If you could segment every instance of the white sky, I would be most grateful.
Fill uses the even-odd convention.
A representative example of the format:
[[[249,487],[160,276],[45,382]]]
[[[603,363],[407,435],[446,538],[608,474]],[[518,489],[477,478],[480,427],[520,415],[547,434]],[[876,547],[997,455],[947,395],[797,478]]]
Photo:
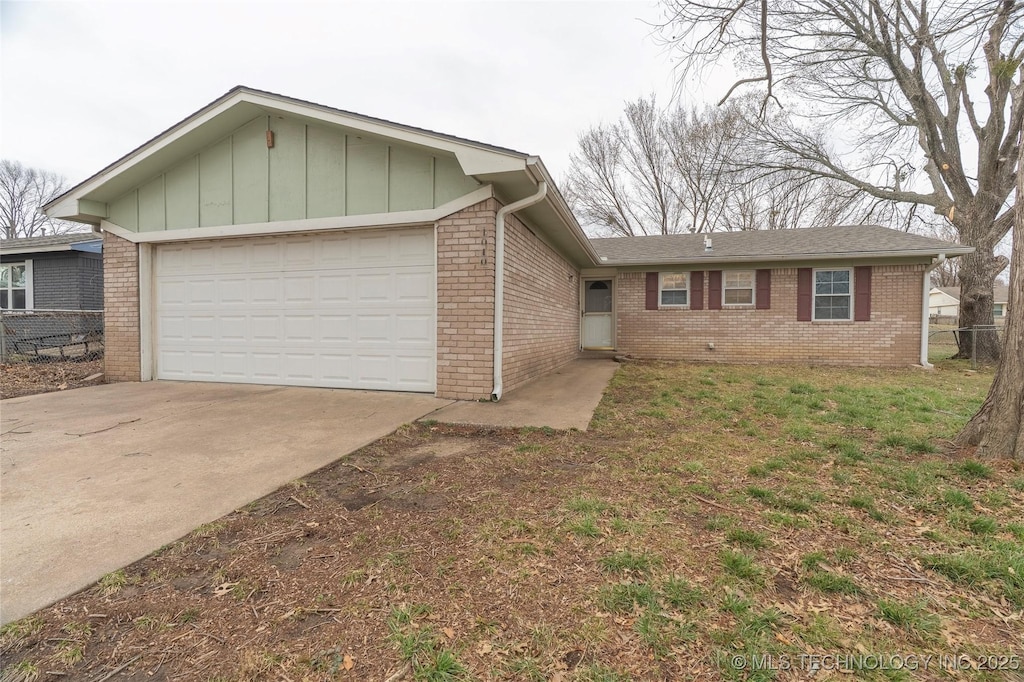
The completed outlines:
[[[618,119],[625,101],[653,93],[667,103],[673,90],[673,71],[667,54],[653,42],[643,21],[654,21],[660,16],[655,2],[383,2],[260,3],[254,2],[0,2],[0,154],[30,166],[57,171],[75,184],[239,84],[540,155],[557,179],[563,176],[579,133],[592,125]]]

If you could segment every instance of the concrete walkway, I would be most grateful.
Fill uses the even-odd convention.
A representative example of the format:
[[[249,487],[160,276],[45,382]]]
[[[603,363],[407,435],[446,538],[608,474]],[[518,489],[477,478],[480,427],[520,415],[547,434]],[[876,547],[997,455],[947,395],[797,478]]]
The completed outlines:
[[[2,624],[17,619],[87,586],[103,576],[254,500],[450,403],[427,395],[399,393],[176,382],[149,382],[106,385],[8,400],[0,402],[0,611]]]
[[[563,366],[508,393],[498,403],[482,402],[456,402],[426,417],[444,423],[505,427],[547,427],[563,430],[572,428],[586,430],[609,382],[619,365],[610,359],[578,359]]]

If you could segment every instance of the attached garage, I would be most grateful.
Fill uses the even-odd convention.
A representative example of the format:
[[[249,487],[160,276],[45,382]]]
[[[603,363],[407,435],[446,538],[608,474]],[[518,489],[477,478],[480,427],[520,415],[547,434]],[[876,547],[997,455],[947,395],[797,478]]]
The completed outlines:
[[[104,239],[105,376],[107,381],[178,380],[420,392],[453,399],[488,400],[574,359],[579,349],[579,267],[596,264],[596,255],[539,158],[524,153],[239,86],[133,151],[44,207],[49,216],[93,225]]]
[[[158,244],[154,256],[154,311],[155,375],[159,379],[427,392],[435,392],[435,276],[433,228],[387,229]]]

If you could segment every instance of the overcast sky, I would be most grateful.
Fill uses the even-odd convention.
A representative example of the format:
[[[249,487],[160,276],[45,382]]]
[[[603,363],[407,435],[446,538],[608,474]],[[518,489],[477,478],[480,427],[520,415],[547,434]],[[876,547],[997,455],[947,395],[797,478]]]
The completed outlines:
[[[594,124],[617,119],[625,101],[653,93],[667,103],[673,91],[673,70],[668,56],[651,38],[648,23],[660,17],[656,2],[617,2],[383,2],[10,2],[2,0],[0,146],[3,157],[64,174],[72,183],[80,181],[239,84],[540,155],[557,179],[562,177],[579,133]],[[691,84],[690,92],[703,93],[701,84]]]

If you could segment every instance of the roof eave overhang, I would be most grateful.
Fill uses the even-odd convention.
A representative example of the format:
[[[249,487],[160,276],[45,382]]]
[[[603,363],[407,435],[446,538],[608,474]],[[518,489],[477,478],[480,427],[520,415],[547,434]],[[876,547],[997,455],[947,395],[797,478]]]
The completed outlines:
[[[751,255],[718,257],[714,256],[704,256],[692,258],[650,260],[650,259],[613,259],[599,260],[599,265],[611,267],[717,265],[723,265],[733,263],[792,262],[900,259],[913,258],[928,259],[944,256],[948,258],[966,255],[974,252],[975,248],[957,245],[946,249],[879,251],[867,251],[832,253],[797,253],[781,255]]]
[[[171,148],[188,136],[199,137],[199,141],[184,149],[180,156],[185,157],[212,141],[205,138],[225,135],[261,113],[279,113],[339,126],[421,147],[450,153],[455,156],[465,173],[474,176],[526,171],[528,155],[451,137],[273,94],[240,87],[233,90],[165,131],[42,207],[44,212],[50,217],[97,225],[108,217],[106,203],[98,198],[106,187],[112,195],[114,186],[125,191],[162,171],[176,157]],[[214,135],[203,136],[196,132],[204,126],[212,127]]]
[[[49,253],[67,251],[83,251],[83,249],[75,249],[74,247],[81,244],[88,244],[102,241],[97,239],[88,239],[78,242],[44,246],[30,246],[7,248],[0,241],[0,254],[5,256],[10,255],[23,255],[39,253]]]

